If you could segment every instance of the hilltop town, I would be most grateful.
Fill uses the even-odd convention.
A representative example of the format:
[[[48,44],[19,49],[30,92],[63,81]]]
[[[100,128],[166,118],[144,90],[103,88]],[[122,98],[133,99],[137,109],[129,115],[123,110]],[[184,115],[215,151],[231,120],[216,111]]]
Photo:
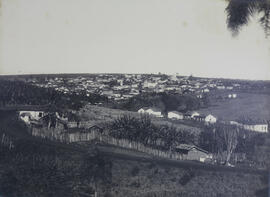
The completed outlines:
[[[237,80],[216,79],[204,78],[196,78],[192,76],[181,76],[177,74],[173,75],[167,75],[159,73],[161,74],[98,74],[66,75],[60,76],[49,75],[43,76],[31,76],[25,80],[30,83],[40,87],[48,88],[52,88],[65,94],[77,93],[75,94],[84,93],[88,94],[93,93],[98,93],[116,101],[128,99],[143,92],[155,92],[160,93],[160,92],[183,93],[194,93],[198,98],[202,98],[204,93],[208,93],[215,90],[223,90],[228,92],[227,97],[230,98],[237,98],[237,91],[250,90],[256,90],[256,88],[260,88],[267,89],[268,87],[261,83],[256,83],[255,86],[247,81]]]

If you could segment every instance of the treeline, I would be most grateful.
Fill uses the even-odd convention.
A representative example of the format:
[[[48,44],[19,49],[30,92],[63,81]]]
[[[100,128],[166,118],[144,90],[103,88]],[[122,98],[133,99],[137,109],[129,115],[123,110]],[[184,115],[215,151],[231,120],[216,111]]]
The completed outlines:
[[[84,102],[89,102],[93,104],[100,102],[106,102],[108,101],[107,97],[96,94],[91,94],[88,96],[85,94],[64,94],[55,90],[51,88],[45,88],[39,87],[20,81],[16,81],[0,80],[0,107],[19,105],[45,105],[52,104],[60,108],[65,108],[67,107],[73,109],[78,109],[83,106]]]
[[[195,110],[208,105],[209,104],[209,100],[207,96],[206,95],[201,99],[197,98],[195,95],[191,94],[175,94],[163,92],[161,93],[150,92],[152,93],[142,93],[129,99],[121,104],[120,103],[120,108],[121,108],[125,110],[136,111],[143,107],[154,107],[158,108],[163,111],[161,112],[167,113],[168,111],[175,110],[179,111],[184,112],[191,110]]]
[[[172,126],[166,125],[156,125],[152,123],[151,118],[147,115],[143,115],[138,118],[127,115],[123,115],[107,125],[109,131],[109,135],[119,139],[127,139],[133,141],[139,142],[143,144],[154,148],[158,148],[168,150],[173,147],[179,144],[184,143],[194,143],[195,136],[188,131],[184,130],[180,130]]]

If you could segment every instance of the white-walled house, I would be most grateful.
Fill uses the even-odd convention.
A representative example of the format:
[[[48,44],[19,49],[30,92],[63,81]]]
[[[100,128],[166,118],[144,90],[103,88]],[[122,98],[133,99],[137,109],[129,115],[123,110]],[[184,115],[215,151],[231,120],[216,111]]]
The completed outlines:
[[[163,117],[162,112],[159,110],[155,108],[148,108],[150,109],[146,110],[146,114],[147,112],[150,116],[151,115],[158,117]]]
[[[232,94],[232,98],[237,98],[237,94]]]
[[[207,88],[206,88],[202,90],[203,93],[207,93],[211,91]]]
[[[194,121],[195,117],[200,116],[200,114],[199,113],[195,111],[190,111],[192,112],[188,112],[184,114],[184,119],[190,120],[193,119]]]
[[[146,113],[150,115],[152,115],[158,117],[163,117],[162,112],[159,110],[155,108],[142,108],[138,110],[138,113]]]
[[[205,122],[208,123],[213,124],[217,122],[217,118],[214,116],[210,114],[205,117]]]
[[[200,114],[198,112],[194,111],[190,113],[192,119],[193,118],[196,116],[199,116]]]
[[[232,90],[233,88],[233,86],[226,86],[227,91],[228,90]]]
[[[268,131],[268,125],[269,124],[265,123],[266,124],[260,123],[255,124],[257,123],[250,124],[246,123],[245,124],[241,124],[241,127],[246,130],[254,131],[258,132],[267,133]]]
[[[233,125],[237,125],[237,126],[241,125],[241,124],[235,121],[229,121],[229,124]]]
[[[28,123],[30,123],[31,120],[38,120],[43,117],[44,117],[45,114],[44,111],[19,111],[19,118],[25,122]]]
[[[181,119],[181,121],[184,117],[185,116],[181,113],[176,111],[172,111],[168,112],[168,118],[171,119]]]
[[[146,110],[149,108],[142,108],[138,110],[138,113],[146,113]]]
[[[157,86],[157,82],[151,82],[145,81],[143,85],[144,88],[155,88]]]
[[[221,85],[215,87],[220,90],[226,89],[225,88],[225,86]]]
[[[242,128],[246,130],[252,131],[259,132],[267,133],[268,131],[268,124],[263,122],[254,122],[248,121],[240,123],[242,122],[232,121],[230,121],[231,126],[232,125],[235,125]]]
[[[233,93],[234,94],[228,94],[228,98],[237,98],[237,94]]]

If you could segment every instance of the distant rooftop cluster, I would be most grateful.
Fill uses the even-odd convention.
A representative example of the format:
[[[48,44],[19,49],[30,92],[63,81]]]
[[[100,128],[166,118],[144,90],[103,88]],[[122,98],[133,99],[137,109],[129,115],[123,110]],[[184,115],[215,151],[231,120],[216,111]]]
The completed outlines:
[[[96,93],[107,97],[116,101],[128,99],[143,92],[154,92],[161,93],[159,92],[186,93],[191,93],[196,94],[198,98],[202,98],[203,94],[211,92],[213,90],[225,90],[232,91],[241,88],[240,84],[236,83],[225,83],[221,80],[216,79],[198,78],[190,76],[188,77],[176,75],[155,74],[94,74],[86,76],[66,77],[57,77],[31,78],[28,81],[40,87],[52,88],[65,94],[75,93],[78,94],[84,93],[88,96],[92,93]],[[228,98],[236,98],[237,94],[232,93],[228,94]]]

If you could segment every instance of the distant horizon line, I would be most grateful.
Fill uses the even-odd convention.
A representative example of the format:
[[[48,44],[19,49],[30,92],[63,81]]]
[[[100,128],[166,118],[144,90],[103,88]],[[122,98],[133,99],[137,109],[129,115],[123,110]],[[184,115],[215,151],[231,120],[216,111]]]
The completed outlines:
[[[172,76],[176,75],[180,77],[187,77],[192,76],[196,78],[213,79],[233,80],[252,81],[270,81],[270,79],[256,79],[238,78],[220,77],[216,77],[198,76],[193,75],[195,74],[185,75],[186,74],[182,75],[177,73],[173,74],[164,73],[160,72],[156,73],[126,73],[108,72],[109,73],[101,72],[96,72],[90,73],[84,72],[86,73],[80,72],[76,73],[76,72],[72,73],[32,73],[14,74],[1,74],[0,72],[0,77],[17,76],[21,76],[40,75],[99,75],[103,74],[118,75],[126,75],[124,74],[131,75],[163,75]]]

